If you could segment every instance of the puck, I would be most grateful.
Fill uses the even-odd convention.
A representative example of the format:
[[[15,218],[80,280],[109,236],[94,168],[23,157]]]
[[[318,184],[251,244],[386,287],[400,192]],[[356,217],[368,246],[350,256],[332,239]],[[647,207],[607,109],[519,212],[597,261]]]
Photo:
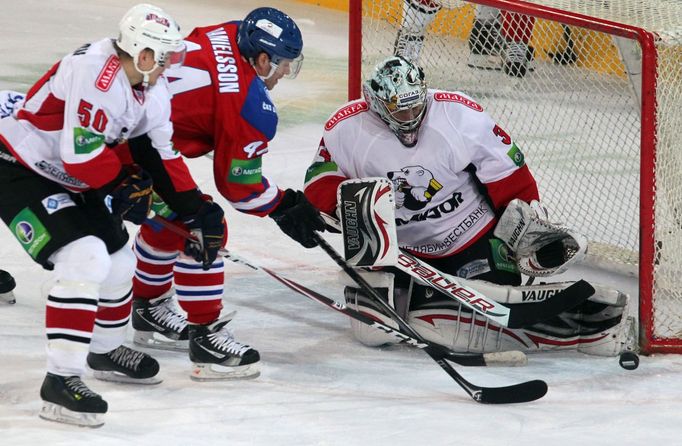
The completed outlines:
[[[638,368],[639,362],[639,356],[633,352],[628,351],[620,354],[619,361],[621,367],[627,370],[634,370]]]

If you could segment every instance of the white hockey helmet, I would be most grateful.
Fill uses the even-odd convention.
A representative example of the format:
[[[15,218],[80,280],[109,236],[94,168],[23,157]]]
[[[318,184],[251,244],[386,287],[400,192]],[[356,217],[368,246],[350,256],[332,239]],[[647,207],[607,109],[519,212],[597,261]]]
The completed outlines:
[[[403,145],[407,147],[413,147],[417,142],[418,132],[426,111],[426,102],[427,88],[424,78],[424,72],[420,67],[399,56],[392,56],[377,65],[372,76],[363,83],[363,94],[371,110],[377,113],[395,134]]]
[[[181,65],[184,60],[186,48],[179,27],[173,18],[160,8],[149,4],[139,4],[134,6],[124,15],[119,24],[119,35],[116,42],[119,48],[132,56],[135,62],[135,67],[148,81],[148,76],[157,66],[166,67],[173,65]],[[140,52],[148,48],[154,51],[155,67],[146,72],[139,69],[138,60]]]

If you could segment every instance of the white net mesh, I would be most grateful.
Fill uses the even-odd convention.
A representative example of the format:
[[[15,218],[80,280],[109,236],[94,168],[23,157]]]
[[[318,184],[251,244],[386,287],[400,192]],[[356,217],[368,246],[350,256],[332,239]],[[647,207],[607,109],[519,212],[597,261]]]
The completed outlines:
[[[427,0],[412,0],[418,8],[409,8],[399,0],[363,0],[362,79],[367,77],[376,63],[393,53],[397,43],[398,52],[424,66],[429,87],[462,91],[474,97],[510,133],[524,152],[529,166],[538,180],[542,199],[549,209],[551,218],[568,224],[589,236],[592,258],[615,267],[637,271],[640,247],[640,180],[642,121],[641,113],[642,77],[642,49],[636,40],[616,37],[586,26],[563,25],[566,19],[559,13],[552,20],[536,19],[464,2],[448,0],[442,9]],[[656,112],[643,118],[655,122],[655,132],[648,139],[656,142],[655,171],[654,215],[654,242],[642,250],[649,250],[654,283],[651,297],[641,294],[653,303],[654,338],[682,338],[682,293],[677,288],[682,271],[680,227],[682,223],[682,143],[679,134],[682,129],[682,2],[670,0],[545,0],[534,3],[640,28],[655,33],[658,62],[655,90]]]

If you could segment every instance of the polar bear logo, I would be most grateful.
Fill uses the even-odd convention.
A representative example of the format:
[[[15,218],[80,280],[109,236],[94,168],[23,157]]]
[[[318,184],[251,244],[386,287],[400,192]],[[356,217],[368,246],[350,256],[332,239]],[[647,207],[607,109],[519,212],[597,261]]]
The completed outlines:
[[[386,176],[392,181],[396,194],[396,207],[404,207],[410,210],[419,210],[423,208],[430,202],[432,198],[443,186],[436,180],[431,172],[423,167],[418,166],[407,166],[397,171],[389,171]]]

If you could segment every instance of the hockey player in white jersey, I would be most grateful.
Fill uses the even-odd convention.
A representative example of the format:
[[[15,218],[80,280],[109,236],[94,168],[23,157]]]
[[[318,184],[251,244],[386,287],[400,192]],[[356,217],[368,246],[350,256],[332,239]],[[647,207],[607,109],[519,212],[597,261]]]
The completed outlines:
[[[122,346],[131,306],[130,292],[135,261],[122,218],[139,225],[150,211],[153,184],[166,201],[187,209],[203,201],[180,155],[174,152],[171,144],[170,95],[161,74],[170,64],[183,62],[184,44],[176,22],[164,10],[142,3],[130,9],[120,22],[118,38],[100,40],[83,46],[59,61],[32,87],[21,104],[16,104],[12,113],[0,121],[0,216],[32,259],[46,269],[54,271],[53,280],[43,288],[46,294],[47,373],[40,392],[43,403],[41,418],[82,425],[97,426],[102,424],[108,403],[82,382],[87,364],[100,379],[151,384],[158,383],[158,362],[148,355]],[[111,148],[124,139],[136,147],[145,167],[125,167]]]
[[[441,271],[464,278],[484,280],[495,284],[517,286],[521,284],[520,267],[526,275],[545,276],[562,272],[584,252],[587,243],[579,236],[550,224],[541,205],[537,186],[520,149],[508,134],[473,99],[462,93],[427,89],[423,70],[400,56],[385,59],[363,85],[364,100],[356,100],[341,107],[326,123],[318,151],[306,174],[305,193],[311,203],[323,212],[334,215],[337,211],[337,189],[345,180],[372,177],[385,177],[392,181],[395,197],[397,235],[399,246]],[[624,348],[630,334],[631,319],[626,318],[626,295],[595,296],[578,307],[543,323],[519,329],[511,329],[497,325],[430,288],[414,283],[403,273],[386,268],[383,272],[370,273],[371,282],[423,337],[458,351],[487,352],[507,350],[533,350],[569,348],[600,355],[618,355]],[[357,288],[346,287],[347,302],[385,323],[392,324],[379,306]],[[364,344],[373,346],[395,342],[395,338],[363,324],[351,323],[354,336]],[[552,231],[560,233],[560,238],[548,243],[544,241]],[[526,300],[542,300],[545,296],[529,296]]]

